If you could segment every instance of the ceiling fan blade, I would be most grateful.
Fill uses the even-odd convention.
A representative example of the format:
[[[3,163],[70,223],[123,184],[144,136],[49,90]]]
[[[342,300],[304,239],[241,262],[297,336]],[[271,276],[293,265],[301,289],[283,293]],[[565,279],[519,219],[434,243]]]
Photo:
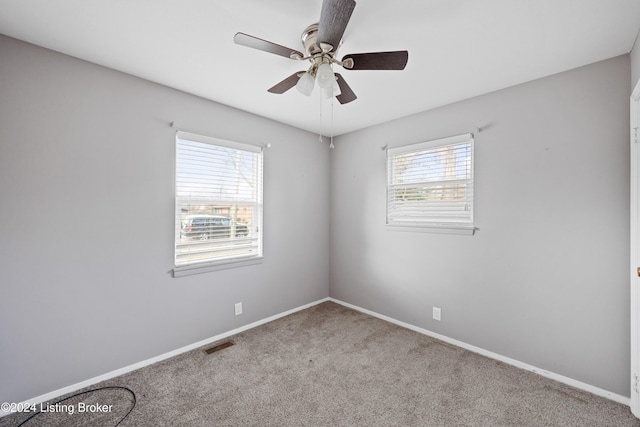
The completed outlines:
[[[300,77],[299,75],[306,71],[301,71],[295,73],[268,89],[268,92],[278,94],[282,94],[296,85]]]
[[[403,70],[407,64],[408,58],[408,51],[375,52],[369,53],[349,54],[342,58],[343,63],[348,59],[353,60],[353,66],[349,67],[345,65],[345,68],[353,70]]]
[[[335,73],[337,80],[341,93],[340,95],[336,96],[336,98],[341,104],[345,104],[353,101],[358,98],[343,78],[339,73]]]
[[[338,47],[356,4],[354,0],[324,0],[322,6],[317,39],[319,43],[327,43],[331,45],[335,51]]]
[[[234,43],[245,46],[293,59],[296,57],[301,58],[305,56],[300,52],[253,36],[239,32],[234,35]]]

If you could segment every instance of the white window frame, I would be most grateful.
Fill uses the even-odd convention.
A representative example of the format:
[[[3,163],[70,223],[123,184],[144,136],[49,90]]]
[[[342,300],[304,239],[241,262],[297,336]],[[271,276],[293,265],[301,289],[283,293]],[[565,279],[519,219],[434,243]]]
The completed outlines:
[[[473,211],[474,177],[474,134],[469,133],[391,148],[387,149],[387,177],[386,224],[387,230],[400,231],[409,231],[473,235],[477,229],[474,225]],[[394,182],[393,161],[398,156],[439,149],[447,146],[451,146],[470,143],[470,178],[455,181],[465,183],[468,189],[466,204],[469,212],[466,218],[449,219],[443,218],[429,218],[426,214],[422,216],[416,215],[410,217],[395,213],[396,202],[394,197],[397,190],[406,184]],[[413,185],[441,185],[453,182],[444,178],[443,180],[432,180],[415,183]]]
[[[176,277],[250,265],[262,262],[263,254],[263,149],[259,146],[225,140],[181,131],[177,131],[176,136],[175,206],[174,229],[175,236],[173,277]],[[190,243],[192,239],[183,239],[181,232],[182,222],[185,218],[183,196],[179,192],[179,179],[178,166],[179,156],[178,151],[182,140],[211,145],[215,147],[222,147],[242,152],[254,154],[256,163],[254,171],[256,175],[251,179],[255,181],[256,189],[251,199],[245,199],[241,202],[252,208],[252,219],[248,236],[223,239],[221,241],[231,241],[237,239],[235,244],[245,248],[242,254],[223,254],[213,255],[219,249],[212,247],[219,243],[210,239],[212,248],[204,248],[212,252],[212,256],[202,260],[179,260],[179,256],[183,258],[187,247],[195,247],[199,242]],[[224,203],[224,200],[209,196],[212,204]],[[208,177],[217,178],[214,173]],[[204,245],[208,244],[205,240]]]

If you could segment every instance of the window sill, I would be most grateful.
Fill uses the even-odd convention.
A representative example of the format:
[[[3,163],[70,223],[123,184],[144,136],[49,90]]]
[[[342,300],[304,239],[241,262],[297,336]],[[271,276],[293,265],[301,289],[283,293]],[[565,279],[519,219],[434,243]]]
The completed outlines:
[[[174,267],[172,271],[174,278],[204,273],[221,270],[241,267],[263,263],[263,256],[256,256],[256,257],[233,260],[229,260],[196,264]]]
[[[392,224],[387,224],[386,228],[390,231],[413,232],[435,233],[440,234],[468,235],[473,236],[478,229],[478,228],[471,225],[462,225],[448,224],[438,225],[408,224],[404,225]]]

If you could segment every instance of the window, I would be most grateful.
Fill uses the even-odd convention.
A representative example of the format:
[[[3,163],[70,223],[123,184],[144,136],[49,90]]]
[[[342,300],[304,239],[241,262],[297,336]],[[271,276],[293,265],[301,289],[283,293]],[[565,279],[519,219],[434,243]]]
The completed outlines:
[[[430,228],[439,231],[447,229],[453,232],[457,230],[470,230],[473,234],[473,134],[465,134],[456,136],[389,149],[387,151],[387,224],[390,226]]]
[[[216,269],[222,266],[241,265],[259,260],[262,256],[262,151],[260,147],[216,139],[182,132],[176,134],[175,261],[174,277],[186,271],[198,272]]]

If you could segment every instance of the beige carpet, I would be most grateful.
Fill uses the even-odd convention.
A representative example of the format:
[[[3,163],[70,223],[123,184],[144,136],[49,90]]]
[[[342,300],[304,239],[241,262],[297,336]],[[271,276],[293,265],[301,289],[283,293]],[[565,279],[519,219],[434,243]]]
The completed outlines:
[[[640,426],[627,407],[502,363],[444,343],[333,303],[327,302],[232,337],[235,345],[209,355],[200,350],[195,350],[94,386],[120,386],[135,391],[137,402],[132,412],[122,421],[121,426]],[[115,426],[133,405],[133,396],[124,389],[109,389],[83,395],[63,402],[70,405],[89,402],[114,405],[110,414],[42,413],[26,422],[24,427],[57,425],[72,426],[90,425]],[[29,414],[15,414],[0,420],[0,427],[20,425]]]

